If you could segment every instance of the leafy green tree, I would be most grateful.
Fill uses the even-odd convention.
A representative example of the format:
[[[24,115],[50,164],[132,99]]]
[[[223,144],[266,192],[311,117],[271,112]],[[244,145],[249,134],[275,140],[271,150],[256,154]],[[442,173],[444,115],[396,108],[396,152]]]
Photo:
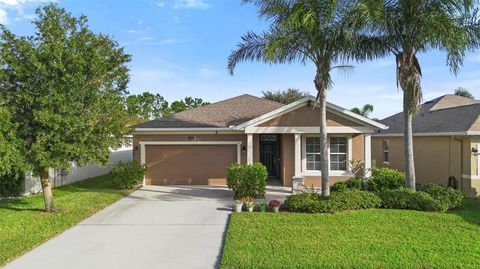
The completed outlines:
[[[169,114],[169,105],[167,101],[159,94],[153,94],[149,92],[145,92],[137,95],[129,95],[126,99],[127,112],[131,118],[130,125],[149,120],[161,118]]]
[[[369,45],[372,52],[379,54],[392,53],[396,59],[397,84],[403,91],[404,130],[405,160],[405,172],[407,176],[407,187],[415,189],[415,173],[413,149],[412,120],[422,100],[421,79],[422,74],[417,54],[426,52],[434,49],[446,52],[447,56],[447,64],[453,73],[457,74],[462,64],[466,50],[478,48],[480,33],[479,29],[480,23],[477,14],[475,1],[462,1],[440,0],[435,1],[415,0],[382,1],[378,0],[361,0],[356,3],[349,16],[352,24],[359,27],[360,32],[368,33]]]
[[[475,98],[472,93],[468,90],[462,87],[458,87],[460,88],[457,88],[454,92],[455,95],[464,97],[472,99],[476,99]]]
[[[203,101],[203,99],[199,98],[185,97],[183,100],[175,101],[170,105],[170,109],[169,114],[173,113],[177,113],[183,111],[209,104],[208,102]]]
[[[106,35],[93,33],[88,27],[86,16],[75,17],[53,3],[36,10],[37,17],[33,22],[36,30],[33,36],[17,36],[10,32],[5,26],[1,26],[0,41],[0,57],[2,61],[0,68],[1,89],[0,100],[4,100],[1,106],[11,113],[11,122],[19,126],[13,133],[22,142],[21,152],[26,162],[36,176],[40,176],[44,196],[46,212],[55,212],[55,207],[48,174],[49,168],[68,169],[74,160],[80,165],[91,164],[108,164],[110,149],[121,146],[124,136],[129,131],[126,125],[127,117],[123,101],[129,77],[127,64],[131,59],[118,44]]]
[[[285,104],[289,104],[296,101],[301,99],[309,95],[309,93],[307,92],[303,92],[298,89],[294,89],[290,88],[289,89],[281,91],[262,91],[263,97],[265,99],[266,99],[278,102]]]
[[[352,108],[351,111],[355,113],[368,118],[369,114],[373,112],[374,108],[374,106],[370,104],[365,104],[361,109],[357,107]]]
[[[361,60],[377,56],[379,54],[369,54],[372,49],[364,44],[363,39],[359,34],[351,31],[345,21],[345,16],[351,5],[351,1],[326,0],[248,0],[244,2],[254,3],[259,9],[260,16],[272,23],[269,28],[261,34],[249,32],[242,37],[242,41],[229,57],[228,62],[228,69],[232,75],[237,64],[244,61],[258,61],[271,64],[290,63],[298,62],[303,64],[312,63],[316,69],[314,84],[317,91],[317,99],[320,112],[320,140],[322,183],[322,196],[330,195],[329,186],[327,131],[326,117],[327,91],[332,85],[331,71],[335,69],[346,70],[353,68],[343,63],[350,58]]]

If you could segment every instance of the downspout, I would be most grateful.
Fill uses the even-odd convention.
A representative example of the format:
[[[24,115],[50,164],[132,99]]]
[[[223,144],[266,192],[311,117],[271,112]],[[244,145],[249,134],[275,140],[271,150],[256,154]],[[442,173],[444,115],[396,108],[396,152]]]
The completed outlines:
[[[454,136],[452,136],[453,139],[460,142],[460,180],[459,178],[460,184],[460,189],[462,192],[464,191],[463,186],[463,171],[464,167],[463,152],[463,145],[464,141],[461,139],[459,139]]]

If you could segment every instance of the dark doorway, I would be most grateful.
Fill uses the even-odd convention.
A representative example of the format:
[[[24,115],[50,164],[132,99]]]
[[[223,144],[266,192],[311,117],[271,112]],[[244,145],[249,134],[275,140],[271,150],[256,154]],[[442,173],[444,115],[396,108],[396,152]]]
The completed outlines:
[[[260,135],[260,162],[266,166],[269,175],[269,179],[279,179],[279,165],[280,161],[279,156],[279,142],[278,135]]]

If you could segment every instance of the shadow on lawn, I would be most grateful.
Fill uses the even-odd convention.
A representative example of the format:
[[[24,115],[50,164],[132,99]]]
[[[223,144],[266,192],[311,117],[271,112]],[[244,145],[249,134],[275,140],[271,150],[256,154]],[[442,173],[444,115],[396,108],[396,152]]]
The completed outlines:
[[[447,213],[457,215],[463,218],[464,220],[473,224],[480,225],[480,198],[467,198],[465,201],[464,207],[462,209],[454,210]]]
[[[2,209],[6,210],[15,211],[20,211],[39,212],[43,212],[45,211],[43,207],[41,208],[36,208],[32,205],[31,201],[26,201],[25,198],[12,198],[8,199],[5,199],[0,201],[0,210]]]

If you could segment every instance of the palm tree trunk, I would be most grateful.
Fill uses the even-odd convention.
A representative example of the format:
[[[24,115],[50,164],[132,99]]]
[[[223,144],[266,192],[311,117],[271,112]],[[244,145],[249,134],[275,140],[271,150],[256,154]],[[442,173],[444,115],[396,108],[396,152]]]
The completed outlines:
[[[48,168],[43,168],[41,171],[40,175],[40,179],[42,187],[45,205],[45,210],[48,212],[55,212],[56,209],[54,204],[53,197],[51,182],[49,178],[49,173]]]
[[[407,99],[407,95],[404,95],[404,153],[405,165],[406,183],[406,187],[415,190],[416,181],[415,174],[414,158],[413,143],[413,127],[412,123],[413,119],[413,114],[409,109]]]
[[[320,113],[320,142],[321,164],[321,188],[322,196],[326,197],[330,195],[329,182],[329,175],[328,152],[327,127],[326,113],[327,101],[327,91],[326,82],[323,78],[322,71],[321,67],[317,67],[317,73],[315,79],[315,85],[318,92],[318,98]]]

